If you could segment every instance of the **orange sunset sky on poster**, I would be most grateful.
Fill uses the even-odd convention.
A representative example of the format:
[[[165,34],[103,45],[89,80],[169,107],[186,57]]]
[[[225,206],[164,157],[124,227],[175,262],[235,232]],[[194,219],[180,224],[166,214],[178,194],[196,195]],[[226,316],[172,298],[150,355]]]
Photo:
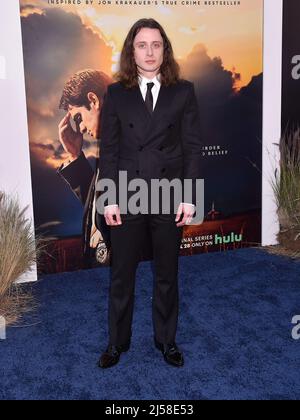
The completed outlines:
[[[21,15],[25,17],[33,13],[42,14],[44,10],[48,8],[52,9],[56,8],[77,14],[85,26],[90,28],[104,40],[107,45],[112,47],[112,60],[110,64],[110,73],[114,72],[117,68],[117,64],[125,36],[133,23],[143,17],[153,17],[163,25],[173,45],[175,56],[178,60],[185,59],[195,45],[200,43],[206,45],[210,57],[221,57],[225,68],[230,71],[235,71],[241,75],[240,87],[248,84],[253,76],[259,74],[262,70],[262,27],[263,23],[262,0],[242,0],[238,2],[230,1],[226,3],[239,3],[239,5],[229,5],[207,6],[203,0],[199,6],[182,6],[181,1],[177,1],[177,6],[166,5],[167,2],[159,1],[157,6],[136,6],[116,5],[114,1],[109,5],[99,5],[98,0],[88,7],[83,0],[81,5],[68,5],[63,2],[59,5],[51,4],[46,0],[21,0],[22,11]]]

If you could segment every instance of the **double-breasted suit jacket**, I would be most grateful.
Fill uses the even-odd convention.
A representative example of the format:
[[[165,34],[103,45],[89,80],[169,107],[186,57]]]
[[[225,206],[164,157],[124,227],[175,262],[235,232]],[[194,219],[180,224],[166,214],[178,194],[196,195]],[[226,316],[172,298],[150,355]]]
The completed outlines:
[[[153,179],[192,179],[194,187],[192,201],[196,204],[195,193],[196,179],[203,179],[202,156],[202,143],[201,139],[199,111],[193,83],[185,80],[181,80],[175,84],[167,86],[161,85],[154,112],[150,115],[143,98],[139,86],[128,89],[120,82],[112,84],[108,88],[101,114],[100,157],[100,179],[108,178],[114,181],[118,187],[119,171],[127,171],[129,181],[136,178],[140,178],[149,182]],[[119,204],[117,199],[117,203],[108,201],[104,204]]]

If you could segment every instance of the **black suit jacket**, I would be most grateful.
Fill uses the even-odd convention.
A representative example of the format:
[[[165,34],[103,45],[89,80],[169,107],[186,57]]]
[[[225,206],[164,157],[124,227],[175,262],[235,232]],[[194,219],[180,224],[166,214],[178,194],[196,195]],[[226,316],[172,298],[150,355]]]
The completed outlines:
[[[203,178],[202,157],[202,144],[200,132],[200,123],[199,110],[193,83],[181,79],[178,83],[168,86],[161,85],[159,94],[155,109],[152,115],[148,112],[139,87],[128,89],[120,82],[114,83],[108,87],[101,113],[100,174],[100,179],[106,178],[111,179],[118,185],[118,172],[125,169],[128,173],[128,179],[141,178],[147,181],[165,178],[171,180],[177,178],[182,179],[192,179],[194,183],[193,194],[193,203],[196,204],[195,197],[195,180]],[[116,204],[111,201],[104,204]]]

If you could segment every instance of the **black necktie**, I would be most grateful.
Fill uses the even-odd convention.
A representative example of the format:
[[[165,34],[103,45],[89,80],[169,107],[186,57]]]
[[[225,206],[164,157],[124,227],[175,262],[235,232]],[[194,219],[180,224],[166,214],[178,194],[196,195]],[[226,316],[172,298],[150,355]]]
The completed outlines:
[[[147,92],[146,94],[145,103],[150,114],[154,113],[153,112],[153,100],[152,89],[154,85],[154,83],[147,83]]]

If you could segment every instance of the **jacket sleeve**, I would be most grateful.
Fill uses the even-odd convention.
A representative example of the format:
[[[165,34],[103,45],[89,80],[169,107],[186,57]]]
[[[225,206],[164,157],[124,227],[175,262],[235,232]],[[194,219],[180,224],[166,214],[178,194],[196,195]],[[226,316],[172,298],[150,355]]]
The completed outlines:
[[[67,167],[61,166],[58,170],[59,174],[67,183],[84,206],[85,206],[89,193],[90,188],[94,177],[94,172],[91,167],[83,152],[82,152],[79,158],[71,163]]]
[[[203,153],[202,149],[203,145],[201,134],[200,120],[199,109],[193,83],[189,83],[189,89],[185,105],[184,110],[181,128],[181,133],[184,161],[184,179],[191,179],[193,182],[193,204],[196,204],[196,179],[204,179],[203,166]]]
[[[99,171],[99,180],[108,179],[113,181],[118,189],[118,167],[119,153],[120,131],[121,130],[119,117],[116,112],[115,105],[113,101],[110,85],[105,96],[101,112],[100,123],[100,148]],[[106,200],[105,205],[118,204],[110,200]]]

